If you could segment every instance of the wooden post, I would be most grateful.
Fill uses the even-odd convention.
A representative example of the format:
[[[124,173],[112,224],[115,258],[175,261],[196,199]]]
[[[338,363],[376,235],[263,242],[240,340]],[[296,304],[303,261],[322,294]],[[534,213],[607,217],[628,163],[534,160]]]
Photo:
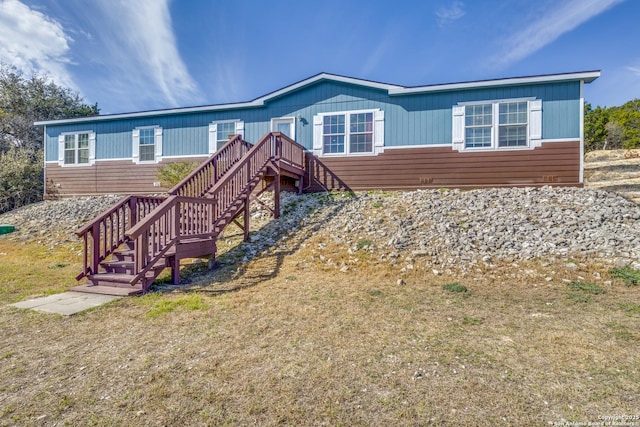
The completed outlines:
[[[132,228],[137,222],[138,216],[137,207],[138,209],[137,202],[137,197],[135,196],[131,196],[130,203],[129,208],[130,206],[129,213],[129,228]]]
[[[100,244],[101,246],[100,237],[100,221],[93,224],[91,231],[92,237],[92,244],[91,267],[91,274],[97,274],[98,270],[100,254]]]
[[[274,218],[279,218],[280,214],[280,173],[279,168],[274,177]]]
[[[244,241],[247,242],[249,241],[249,228],[250,214],[249,207],[250,201],[249,197],[246,197],[244,203]]]
[[[172,282],[173,285],[179,285],[180,283],[180,260],[177,254],[177,252],[175,256],[170,257],[170,262]]]

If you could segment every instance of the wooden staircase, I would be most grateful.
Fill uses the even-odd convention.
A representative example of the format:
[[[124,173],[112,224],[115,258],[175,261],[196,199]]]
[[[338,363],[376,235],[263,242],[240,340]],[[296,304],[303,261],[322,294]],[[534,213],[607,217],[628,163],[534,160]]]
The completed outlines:
[[[300,180],[298,189],[302,189],[305,161],[303,147],[280,132],[270,132],[253,146],[237,135],[233,137],[217,152],[169,192],[169,197],[127,196],[75,232],[84,242],[83,269],[76,280],[86,279],[86,284],[72,288],[77,291],[115,295],[129,295],[147,292],[153,282],[165,268],[172,268],[172,284],[179,284],[180,259],[207,256],[213,261],[216,254],[216,240],[225,227],[233,222],[243,229],[245,241],[249,236],[249,203],[268,188],[274,190],[274,205],[272,212],[275,217],[279,216],[280,175],[285,175]],[[271,184],[258,191],[259,184],[265,177],[273,177]],[[243,215],[243,222],[237,220]]]

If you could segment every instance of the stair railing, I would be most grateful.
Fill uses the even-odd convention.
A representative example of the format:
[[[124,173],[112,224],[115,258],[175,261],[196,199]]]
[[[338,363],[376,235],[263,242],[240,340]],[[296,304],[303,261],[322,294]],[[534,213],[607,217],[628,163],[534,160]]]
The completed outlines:
[[[240,201],[248,197],[270,163],[275,167],[276,153],[282,151],[283,139],[279,134],[267,133],[259,142],[252,146],[246,154],[222,175],[208,192],[206,198],[196,198],[173,195],[126,233],[126,237],[134,242],[135,252],[134,277],[131,281],[132,285],[138,282],[167,252],[171,247],[184,239],[197,238],[210,238],[215,239],[241,206]],[[289,139],[283,143],[287,145],[297,144]],[[302,163],[297,158],[295,163]],[[221,220],[227,221],[221,225]]]
[[[171,248],[182,239],[191,238],[210,238],[214,235],[213,222],[215,201],[207,198],[194,198],[174,195],[167,198],[165,202],[154,210],[135,226],[126,233],[128,239],[134,241],[134,279],[130,282],[134,284],[146,274],[167,252]]]
[[[144,218],[164,201],[165,197],[143,196],[129,196],[122,199],[76,231],[76,235],[83,240],[83,271],[75,278],[78,280],[84,277],[98,272],[99,264],[103,261],[116,249],[126,241],[125,232]]]
[[[294,167],[303,171],[305,167],[305,151],[304,147],[286,135],[280,132],[273,132],[271,137],[275,138],[276,144],[275,152],[276,154],[276,160]]]
[[[88,240],[105,243],[92,246],[94,254],[89,265],[85,248],[85,267],[80,277],[96,273],[100,262],[125,241],[134,241],[134,276],[130,282],[133,286],[175,245],[184,239],[201,238],[215,239],[222,230],[242,208],[243,202],[247,200],[269,166],[278,172],[279,163],[284,163],[300,169],[304,169],[304,148],[283,134],[275,132],[265,134],[259,142],[252,146],[237,136],[233,138],[215,155],[171,190],[172,194],[167,199],[132,197],[126,198],[77,232],[79,236],[84,236],[86,249]],[[101,228],[118,231],[105,231],[103,238],[99,237]],[[185,194],[199,194],[199,197],[190,197]],[[138,205],[142,202],[143,209]]]
[[[191,197],[203,197],[220,178],[248,152],[252,145],[242,139],[241,135],[234,135],[213,155],[168,192],[171,195],[177,195]]]

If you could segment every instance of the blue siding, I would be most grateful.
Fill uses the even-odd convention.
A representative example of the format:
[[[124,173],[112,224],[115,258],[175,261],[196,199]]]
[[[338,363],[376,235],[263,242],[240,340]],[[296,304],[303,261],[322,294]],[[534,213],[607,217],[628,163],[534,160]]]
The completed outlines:
[[[163,127],[163,156],[208,155],[208,126],[212,121],[238,119],[245,121],[245,139],[253,143],[270,130],[270,118],[292,116],[301,118],[296,124],[296,140],[311,150],[313,143],[313,116],[319,113],[380,108],[385,112],[385,146],[451,144],[452,106],[460,102],[532,97],[543,99],[542,126],[544,139],[580,138],[580,82],[573,82],[511,86],[459,91],[437,92],[412,95],[390,96],[383,90],[331,81],[323,81],[273,99],[265,107],[237,109],[213,112],[192,113],[136,119],[128,119],[68,125],[48,126],[46,138],[47,161],[57,160],[58,135],[63,132],[92,130],[96,132],[96,159],[131,158],[131,132],[135,127],[155,125]]]

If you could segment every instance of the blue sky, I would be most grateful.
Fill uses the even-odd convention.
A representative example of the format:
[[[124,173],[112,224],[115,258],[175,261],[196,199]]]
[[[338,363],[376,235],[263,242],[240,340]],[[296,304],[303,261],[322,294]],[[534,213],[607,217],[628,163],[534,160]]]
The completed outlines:
[[[26,73],[45,72],[59,84],[74,88],[90,103],[98,102],[102,114],[234,102],[250,100],[323,71],[348,76],[409,86],[600,69],[603,76],[585,88],[585,99],[595,105],[612,106],[640,97],[640,1],[636,0],[435,0],[354,1],[350,0],[218,0],[0,0],[0,61],[14,65]]]

